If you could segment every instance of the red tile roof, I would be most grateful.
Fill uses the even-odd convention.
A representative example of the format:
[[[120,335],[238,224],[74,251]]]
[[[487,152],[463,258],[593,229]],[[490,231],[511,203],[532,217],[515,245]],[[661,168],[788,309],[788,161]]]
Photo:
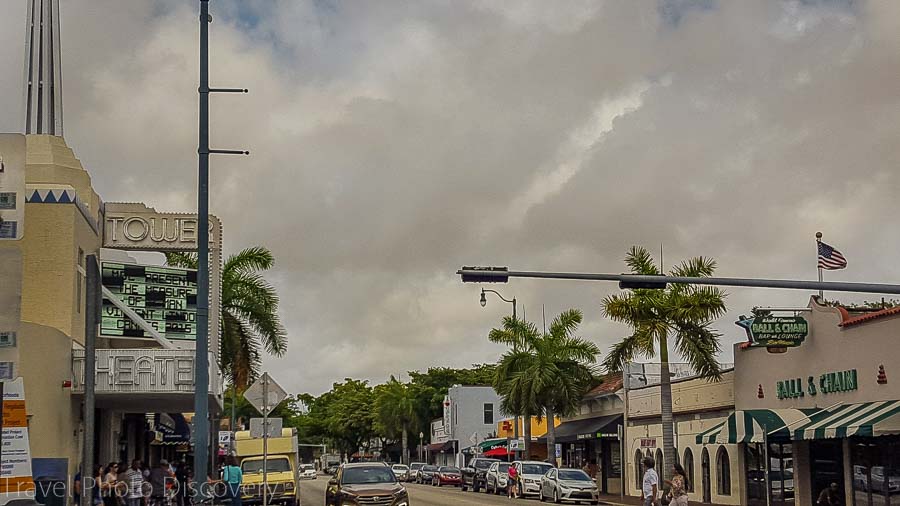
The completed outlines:
[[[623,378],[621,373],[611,373],[602,377],[602,383],[598,386],[588,392],[587,396],[596,396],[614,393],[623,388]]]
[[[841,327],[847,327],[885,317],[900,314],[900,306],[889,308],[878,311],[861,314],[852,317],[847,310],[841,307],[840,311],[842,318],[842,322],[838,325]]]

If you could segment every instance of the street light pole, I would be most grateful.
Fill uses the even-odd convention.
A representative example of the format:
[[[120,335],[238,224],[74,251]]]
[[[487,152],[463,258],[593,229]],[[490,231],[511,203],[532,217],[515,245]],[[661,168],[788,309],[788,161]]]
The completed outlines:
[[[487,303],[486,293],[490,292],[494,294],[504,301],[512,304],[512,317],[514,321],[517,320],[517,303],[515,297],[510,300],[505,298],[498,292],[494,290],[482,288],[480,302],[481,306],[485,307]],[[519,415],[515,414],[514,417],[514,437],[518,442],[519,436]],[[531,423],[529,419],[527,423]]]

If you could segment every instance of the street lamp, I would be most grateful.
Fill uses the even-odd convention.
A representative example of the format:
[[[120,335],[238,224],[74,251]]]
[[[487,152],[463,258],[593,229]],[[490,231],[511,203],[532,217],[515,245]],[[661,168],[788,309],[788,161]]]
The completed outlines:
[[[508,303],[511,303],[513,308],[512,316],[515,321],[517,318],[517,310],[516,299],[514,298],[510,300],[505,298],[498,292],[494,290],[482,288],[480,299],[480,303],[483,308],[487,305],[486,292],[490,292],[496,295],[502,300]]]
[[[421,463],[423,456],[422,458],[423,443],[424,433],[420,430],[419,435],[420,442],[418,450],[418,459]]]

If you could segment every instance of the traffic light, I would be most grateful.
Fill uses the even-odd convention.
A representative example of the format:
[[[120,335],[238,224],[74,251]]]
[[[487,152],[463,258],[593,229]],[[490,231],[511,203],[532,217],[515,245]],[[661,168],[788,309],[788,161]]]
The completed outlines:
[[[664,289],[667,287],[667,283],[663,281],[640,281],[624,279],[619,281],[619,289]],[[627,275],[626,275],[626,277],[632,277]],[[644,278],[644,275],[640,276]]]
[[[504,283],[508,282],[508,267],[463,267],[459,272],[464,283]],[[501,273],[499,274],[486,274],[488,273]]]

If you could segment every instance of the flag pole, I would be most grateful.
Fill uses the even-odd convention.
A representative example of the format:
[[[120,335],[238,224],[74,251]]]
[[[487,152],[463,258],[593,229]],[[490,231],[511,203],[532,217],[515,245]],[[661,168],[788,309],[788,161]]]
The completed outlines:
[[[818,277],[818,281],[821,282],[823,281],[823,270],[821,266],[818,261],[819,251],[819,245],[821,241],[823,235],[820,231],[816,233],[817,251],[817,257]],[[824,303],[824,294],[821,288],[818,293],[822,303]]]

